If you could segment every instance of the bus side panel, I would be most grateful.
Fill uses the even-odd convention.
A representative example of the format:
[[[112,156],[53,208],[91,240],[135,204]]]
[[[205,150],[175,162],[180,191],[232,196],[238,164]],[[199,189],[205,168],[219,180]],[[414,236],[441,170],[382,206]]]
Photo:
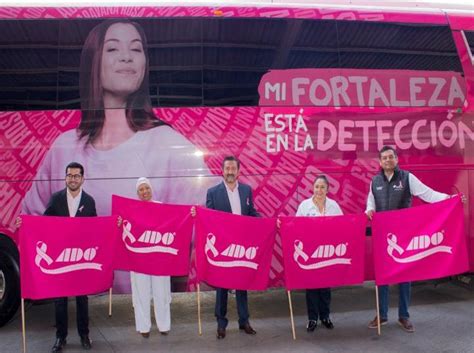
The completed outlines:
[[[465,111],[474,111],[474,63],[471,58],[469,54],[467,44],[465,38],[459,29],[458,31],[453,31],[453,36],[464,73],[466,85],[466,98]]]
[[[474,273],[474,217],[473,213],[474,207],[474,171],[469,169],[468,173],[469,191],[466,195],[468,195],[468,203],[466,206],[466,210],[469,215],[469,222],[467,226],[469,234],[469,238],[470,244],[469,242],[470,256],[470,271]]]

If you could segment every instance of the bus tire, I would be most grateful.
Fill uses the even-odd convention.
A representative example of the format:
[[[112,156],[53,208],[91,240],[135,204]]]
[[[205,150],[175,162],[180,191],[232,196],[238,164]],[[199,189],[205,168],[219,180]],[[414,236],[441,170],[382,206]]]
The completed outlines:
[[[0,247],[0,276],[3,276],[0,279],[0,291],[4,291],[0,293],[0,328],[10,321],[17,311],[20,305],[20,274],[18,262],[15,258],[14,254],[12,254],[3,247]]]

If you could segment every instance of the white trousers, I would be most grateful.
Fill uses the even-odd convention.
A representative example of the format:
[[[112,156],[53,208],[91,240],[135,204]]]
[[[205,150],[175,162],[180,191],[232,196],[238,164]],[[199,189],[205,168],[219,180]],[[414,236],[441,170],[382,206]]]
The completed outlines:
[[[170,330],[171,318],[170,312],[171,294],[170,276],[156,276],[131,272],[131,277],[132,299],[134,310],[136,326],[136,330],[141,333],[150,332],[151,328],[151,321],[150,312],[151,298],[153,298],[154,312],[158,329],[162,333]]]

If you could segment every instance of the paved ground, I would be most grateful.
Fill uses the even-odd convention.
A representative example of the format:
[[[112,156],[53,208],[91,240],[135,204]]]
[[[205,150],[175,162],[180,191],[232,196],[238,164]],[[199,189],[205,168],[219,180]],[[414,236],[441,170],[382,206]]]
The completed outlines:
[[[267,292],[249,293],[251,323],[258,332],[257,336],[248,336],[237,329],[235,301],[229,297],[229,317],[230,321],[226,338],[220,341],[215,338],[216,325],[213,316],[214,292],[202,293],[203,335],[198,336],[196,295],[191,293],[173,293],[172,314],[172,330],[168,336],[162,336],[154,328],[149,339],[145,339],[135,332],[130,296],[114,295],[113,316],[108,318],[108,296],[96,296],[90,298],[90,336],[93,341],[93,352],[241,352],[339,352],[398,352],[463,353],[474,352],[474,292],[450,283],[442,283],[436,286],[426,283],[413,286],[411,314],[416,330],[414,334],[404,333],[396,323],[398,291],[392,291],[389,324],[383,327],[382,336],[378,337],[375,330],[368,329],[366,325],[374,315],[374,293],[372,283],[359,287],[333,289],[332,318],[336,328],[331,331],[320,327],[313,333],[307,333],[305,329],[306,322],[304,292],[292,292],[297,340],[292,340],[287,296],[284,290],[271,290]],[[27,352],[49,352],[54,340],[54,306],[51,302],[38,305],[28,305],[26,313]],[[0,353],[21,352],[21,319],[18,315],[11,323],[0,329]],[[69,304],[71,326],[65,353],[82,352],[75,326],[75,302]]]

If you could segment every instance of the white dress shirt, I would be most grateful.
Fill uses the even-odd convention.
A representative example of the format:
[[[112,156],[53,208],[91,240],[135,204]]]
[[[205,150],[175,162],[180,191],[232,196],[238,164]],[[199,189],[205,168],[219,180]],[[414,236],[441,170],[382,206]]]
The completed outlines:
[[[227,184],[224,182],[224,184],[226,188],[228,197],[230,202],[232,213],[237,215],[241,215],[241,204],[240,200],[239,189],[238,191],[239,185],[236,181],[236,185],[233,191],[229,188]]]
[[[79,207],[80,202],[82,195],[82,188],[81,188],[77,196],[75,197],[72,196],[68,188],[67,191],[67,201],[69,213],[70,217],[75,217],[76,214]]]
[[[343,213],[337,202],[327,197],[326,196],[325,206],[323,212],[320,212],[318,207],[314,203],[312,197],[301,202],[296,212],[296,216],[330,216],[343,215]]]
[[[450,195],[443,193],[438,192],[432,189],[424,184],[415,176],[410,172],[408,176],[409,180],[409,186],[411,195],[416,196],[420,198],[424,201],[428,203],[432,203],[444,200],[450,197]],[[367,201],[366,213],[370,211],[375,211],[376,208],[374,196],[372,192],[372,182],[370,185],[368,198]]]

